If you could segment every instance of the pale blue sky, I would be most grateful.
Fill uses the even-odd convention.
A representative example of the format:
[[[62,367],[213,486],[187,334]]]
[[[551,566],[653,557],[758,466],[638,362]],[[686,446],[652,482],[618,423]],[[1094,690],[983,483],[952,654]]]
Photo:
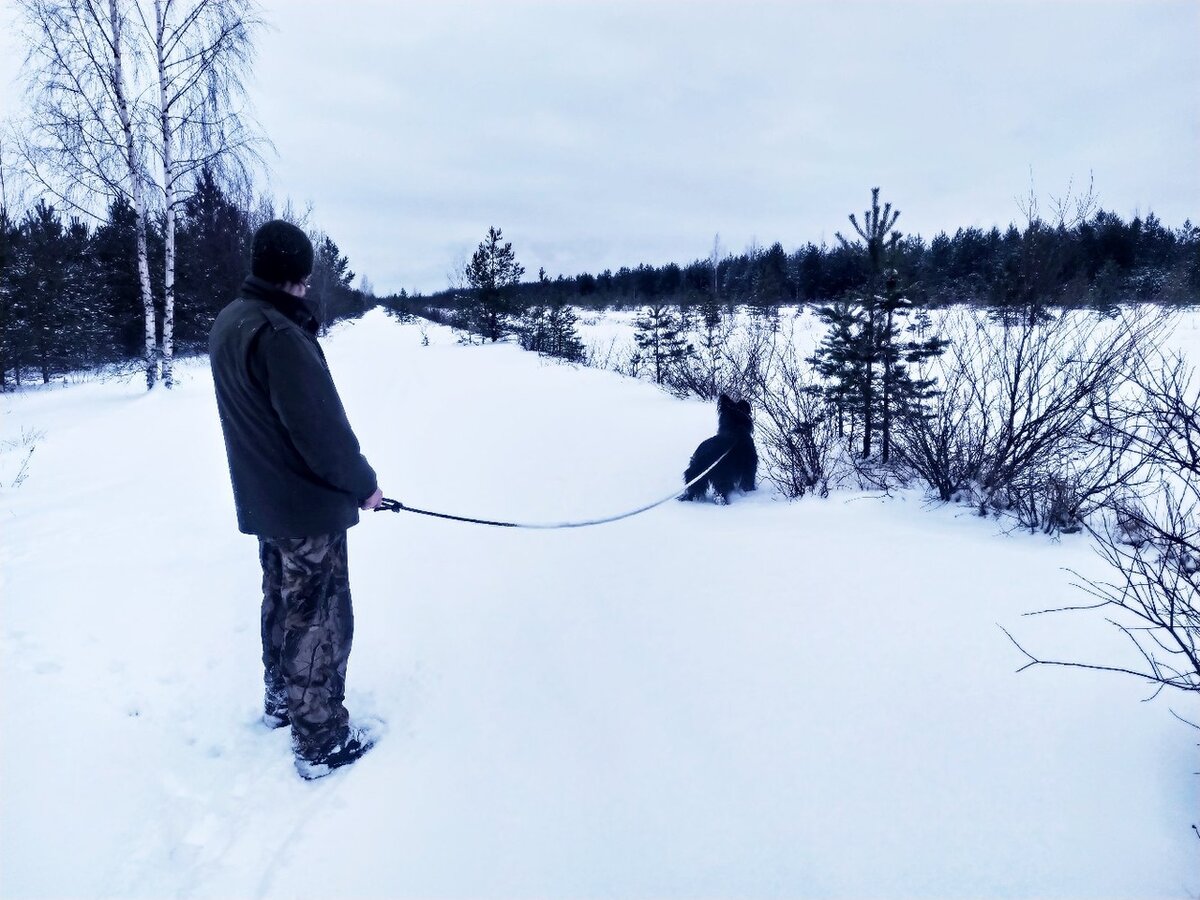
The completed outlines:
[[[926,235],[963,225],[1002,226],[1021,216],[1015,199],[1028,192],[1031,167],[1037,192],[1047,197],[1093,176],[1102,205],[1125,216],[1153,211],[1169,225],[1200,219],[1200,1],[957,2],[589,2],[431,2],[271,0],[263,8],[274,28],[262,36],[251,92],[260,119],[275,144],[270,189],[305,206],[379,290],[439,290],[492,224],[501,226],[530,274],[543,265],[552,275],[707,257],[716,232],[727,251],[779,241],[787,248],[828,239],[867,203],[874,184],[902,211],[900,229]],[[1,94],[7,114],[19,93],[7,85]],[[0,74],[10,79],[15,67],[6,57]]]

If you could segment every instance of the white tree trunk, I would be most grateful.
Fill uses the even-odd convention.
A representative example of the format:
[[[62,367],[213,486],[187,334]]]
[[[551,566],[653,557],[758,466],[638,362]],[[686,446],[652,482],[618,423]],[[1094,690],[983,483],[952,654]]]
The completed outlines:
[[[237,171],[246,155],[252,155],[254,138],[241,123],[234,101],[243,95],[242,74],[250,60],[250,30],[258,25],[252,0],[153,0],[153,26],[143,14],[149,44],[153,46],[158,78],[157,138],[155,143],[162,167],[162,193],[164,220],[164,304],[161,354],[163,382],[168,388],[173,385],[174,326],[177,274],[177,215],[186,180],[206,168],[219,168],[229,163]]]
[[[176,176],[173,151],[174,139],[170,118],[170,102],[168,98],[168,79],[165,60],[166,26],[162,0],[155,0],[156,52],[160,99],[159,103],[165,213],[164,232],[164,307],[162,345],[162,375],[164,386],[170,389],[173,385],[173,331],[175,288],[175,230]]]
[[[169,188],[167,194],[167,206],[165,214],[165,243],[164,306],[162,344],[162,376],[165,387],[170,388],[174,385],[172,369],[174,348],[173,339],[176,253],[175,248],[175,225],[174,190]]]
[[[109,0],[109,10],[112,33],[113,85],[114,97],[125,142],[125,157],[134,209],[138,267],[144,312],[145,332],[145,356],[144,361],[147,389],[152,389],[157,380],[156,319],[149,272],[146,221],[146,209],[141,174],[134,139],[132,119],[126,94],[122,58],[122,23],[117,0]]]

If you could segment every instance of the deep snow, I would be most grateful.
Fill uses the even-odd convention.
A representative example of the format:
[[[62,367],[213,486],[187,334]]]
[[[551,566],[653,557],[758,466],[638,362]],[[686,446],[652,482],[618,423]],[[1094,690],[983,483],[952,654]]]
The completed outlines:
[[[1015,675],[1023,660],[996,623],[1047,655],[1111,661],[1128,653],[1109,627],[1089,616],[1021,618],[1024,612],[1079,600],[1066,569],[1103,572],[1081,537],[1052,542],[909,497],[846,495],[789,504],[767,488],[727,506],[671,503],[620,523],[564,532],[495,530],[391,513],[371,514],[350,535],[357,632],[349,673],[349,706],[388,719],[388,737],[355,767],[308,785],[293,773],[286,735],[257,725],[260,686],[256,543],[237,533],[206,361],[184,363],[180,388],[146,394],[134,380],[38,390],[3,397],[0,442],[41,432],[25,484],[9,488],[18,449],[0,455],[0,889],[4,896],[756,897],[839,896],[1191,897],[1200,893],[1196,733],[1171,716],[1199,712],[1121,676],[1042,668]],[[613,513],[664,494],[715,422],[714,410],[607,372],[556,365],[508,346],[459,347],[445,329],[396,324],[376,310],[325,341],[347,410],[387,494],[418,506],[487,517],[564,520]]]

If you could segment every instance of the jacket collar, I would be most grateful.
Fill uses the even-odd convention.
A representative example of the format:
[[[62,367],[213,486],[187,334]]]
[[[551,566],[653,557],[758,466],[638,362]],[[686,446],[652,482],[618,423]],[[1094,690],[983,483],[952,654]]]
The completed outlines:
[[[242,286],[242,296],[248,299],[257,300],[268,303],[311,334],[315,335],[319,327],[319,323],[313,309],[307,302],[256,276],[251,275],[246,278]]]

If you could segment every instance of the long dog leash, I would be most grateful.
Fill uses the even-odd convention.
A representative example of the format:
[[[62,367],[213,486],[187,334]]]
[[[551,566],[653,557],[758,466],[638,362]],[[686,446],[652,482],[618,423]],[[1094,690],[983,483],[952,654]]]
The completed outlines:
[[[421,515],[480,525],[509,528],[540,529],[560,529],[577,528],[613,522],[640,514],[680,496],[682,492],[677,489],[663,498],[633,510],[606,517],[580,521],[549,523],[523,523],[492,520],[435,512],[405,505],[399,501],[385,497],[375,511],[409,512]],[[702,472],[684,485],[683,492],[705,478],[732,450],[728,450]]]

